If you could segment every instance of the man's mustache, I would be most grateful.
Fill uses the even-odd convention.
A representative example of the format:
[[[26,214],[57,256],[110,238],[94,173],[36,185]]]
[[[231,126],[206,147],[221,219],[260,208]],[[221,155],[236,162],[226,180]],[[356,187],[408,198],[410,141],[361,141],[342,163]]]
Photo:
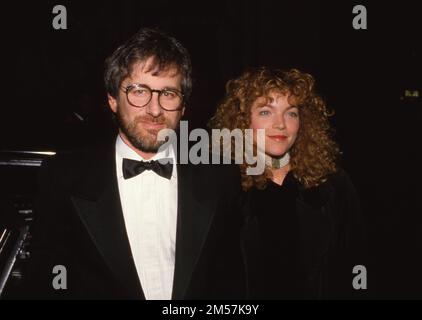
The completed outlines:
[[[146,122],[158,124],[166,124],[166,118],[162,115],[158,117],[148,116],[140,116],[135,118],[135,121],[138,122]]]

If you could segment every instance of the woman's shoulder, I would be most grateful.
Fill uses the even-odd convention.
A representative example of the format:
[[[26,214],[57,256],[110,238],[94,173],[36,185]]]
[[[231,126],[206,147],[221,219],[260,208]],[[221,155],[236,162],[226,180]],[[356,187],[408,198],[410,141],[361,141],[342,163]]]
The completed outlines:
[[[299,187],[300,192],[299,194],[302,201],[313,207],[321,207],[328,203],[335,204],[341,204],[345,202],[354,202],[358,201],[357,193],[349,175],[344,169],[340,168],[337,171],[327,176],[324,181],[317,186],[308,188],[306,188],[301,185]]]
[[[354,193],[356,192],[355,189],[353,182],[348,173],[342,168],[338,168],[336,172],[328,176],[326,181],[331,187],[332,188],[338,192],[347,193],[353,192]]]

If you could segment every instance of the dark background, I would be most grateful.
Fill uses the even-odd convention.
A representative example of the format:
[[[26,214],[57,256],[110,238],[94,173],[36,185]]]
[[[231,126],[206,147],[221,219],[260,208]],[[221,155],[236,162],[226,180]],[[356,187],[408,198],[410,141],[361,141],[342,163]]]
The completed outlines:
[[[422,90],[421,15],[416,2],[400,1],[393,4],[376,1],[299,1],[276,0],[248,1],[243,0],[207,1],[142,0],[132,1],[74,1],[33,1],[2,4],[1,35],[2,87],[0,125],[0,150],[65,150],[98,143],[114,136],[102,82],[103,61],[114,49],[141,27],[158,27],[179,39],[191,53],[194,70],[194,90],[185,118],[189,121],[189,128],[204,127],[224,94],[224,85],[229,79],[239,75],[246,67],[263,65],[281,68],[295,67],[315,75],[318,90],[336,113],[332,119],[343,154],[343,166],[350,175],[360,195],[368,234],[368,247],[371,259],[368,268],[368,287],[371,296],[377,298],[422,298],[422,260],[421,149],[422,97],[411,99],[404,96],[405,90]],[[368,11],[368,30],[354,30],[352,8],[358,4],[365,5]],[[52,9],[56,4],[66,5],[68,30],[54,30]],[[74,112],[82,116],[86,121],[79,121]]]

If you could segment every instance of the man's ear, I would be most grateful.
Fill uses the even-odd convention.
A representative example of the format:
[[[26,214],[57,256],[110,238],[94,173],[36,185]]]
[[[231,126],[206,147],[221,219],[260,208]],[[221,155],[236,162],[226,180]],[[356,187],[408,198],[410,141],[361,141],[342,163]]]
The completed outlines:
[[[109,106],[114,113],[118,112],[117,111],[117,100],[109,94],[107,94],[108,102]]]
[[[181,117],[183,117],[185,112],[185,107],[183,107],[181,111]]]

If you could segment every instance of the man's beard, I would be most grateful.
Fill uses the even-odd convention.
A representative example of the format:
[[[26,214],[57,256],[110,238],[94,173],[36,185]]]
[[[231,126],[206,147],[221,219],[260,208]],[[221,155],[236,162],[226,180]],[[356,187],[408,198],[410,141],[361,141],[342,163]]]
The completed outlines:
[[[116,114],[116,118],[120,129],[132,145],[132,146],[141,151],[147,153],[157,153],[159,149],[166,141],[157,141],[157,136],[159,131],[155,130],[147,129],[142,129],[142,124],[138,125],[139,121],[144,121],[152,123],[163,124],[165,125],[164,128],[169,128],[173,129],[166,120],[166,118],[162,115],[158,117],[154,117],[147,115],[139,116],[135,117],[133,121],[128,121],[121,113],[119,108]]]

